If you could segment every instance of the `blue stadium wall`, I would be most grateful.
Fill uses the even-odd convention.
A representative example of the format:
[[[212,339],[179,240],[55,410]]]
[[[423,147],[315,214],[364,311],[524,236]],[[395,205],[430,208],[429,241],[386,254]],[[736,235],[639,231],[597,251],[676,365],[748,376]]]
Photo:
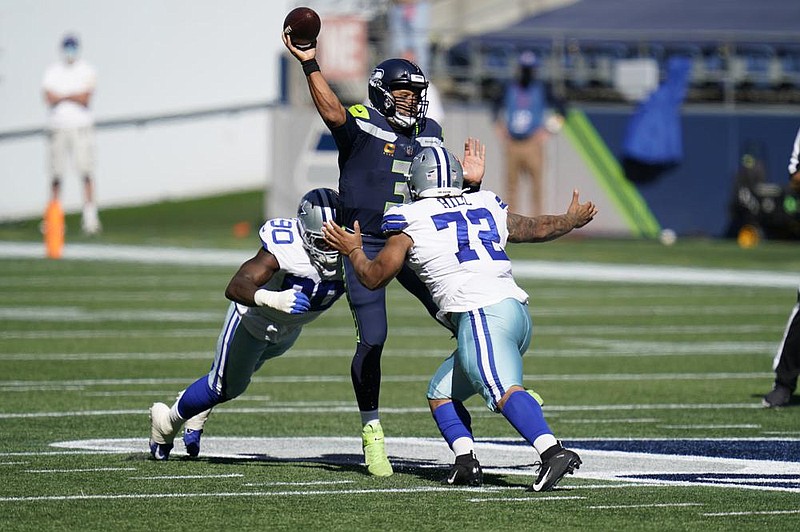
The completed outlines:
[[[635,185],[662,228],[670,228],[680,235],[724,236],[729,220],[729,207],[733,190],[733,185],[743,147],[750,142],[761,147],[769,181],[785,187],[788,177],[787,167],[793,141],[800,125],[800,113],[753,111],[747,110],[727,112],[699,109],[684,109],[681,119],[684,155],[682,163],[651,182]],[[612,153],[620,160],[625,131],[633,110],[587,107],[582,108]]]

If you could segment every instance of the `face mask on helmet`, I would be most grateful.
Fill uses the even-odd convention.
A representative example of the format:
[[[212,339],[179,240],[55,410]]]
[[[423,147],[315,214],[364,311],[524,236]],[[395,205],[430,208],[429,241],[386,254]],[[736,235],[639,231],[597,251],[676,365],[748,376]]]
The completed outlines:
[[[370,76],[368,90],[370,103],[393,125],[402,128],[410,128],[419,122],[422,128],[428,105],[426,97],[428,82],[421,70],[416,64],[404,59],[390,59],[381,63],[375,68]],[[401,95],[392,94],[395,91],[410,91],[416,97],[405,98]]]
[[[325,242],[322,229],[325,222],[332,221],[339,223],[340,204],[338,194],[330,188],[318,188],[310,191],[303,196],[298,207],[297,214],[303,245],[310,258],[312,263],[317,269],[321,276],[328,277],[336,273],[338,266],[339,253],[333,249]]]
[[[445,149],[440,147],[426,147],[414,157],[407,176],[407,183],[413,200],[424,198],[453,196],[462,195],[463,179],[463,169],[458,159]]]

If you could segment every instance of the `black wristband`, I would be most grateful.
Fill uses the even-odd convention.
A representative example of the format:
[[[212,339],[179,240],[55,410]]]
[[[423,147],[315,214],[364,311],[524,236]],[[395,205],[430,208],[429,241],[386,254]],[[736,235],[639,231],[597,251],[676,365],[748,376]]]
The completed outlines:
[[[311,73],[320,71],[320,68],[315,58],[303,61],[301,63],[305,76],[309,76]]]

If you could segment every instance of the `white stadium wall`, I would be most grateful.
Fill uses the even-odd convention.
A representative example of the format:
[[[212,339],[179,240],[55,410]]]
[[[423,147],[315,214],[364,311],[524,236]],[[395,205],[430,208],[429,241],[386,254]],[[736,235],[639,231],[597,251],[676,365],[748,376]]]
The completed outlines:
[[[39,216],[49,197],[49,178],[46,163],[46,142],[42,133],[47,117],[40,86],[45,67],[58,58],[60,40],[65,33],[75,32],[81,40],[83,57],[96,67],[98,83],[92,106],[98,121],[152,117],[270,102],[279,96],[278,56],[285,50],[280,39],[282,16],[294,3],[287,0],[238,0],[235,9],[226,3],[209,0],[141,0],[134,2],[75,0],[68,2],[32,2],[13,0],[0,2],[0,189],[0,221]],[[269,139],[268,113],[264,109],[188,120],[155,122],[97,130],[97,200],[101,208],[265,186],[268,177]],[[69,212],[80,209],[81,185],[75,175],[66,175],[64,182],[64,205]],[[35,133],[13,136],[14,131]]]

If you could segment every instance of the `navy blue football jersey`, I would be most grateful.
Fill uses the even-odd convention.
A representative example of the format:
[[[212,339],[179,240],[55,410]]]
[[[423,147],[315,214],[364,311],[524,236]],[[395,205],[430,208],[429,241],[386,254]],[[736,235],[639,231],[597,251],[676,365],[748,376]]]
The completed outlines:
[[[405,177],[414,156],[425,146],[442,146],[443,139],[441,126],[433,120],[427,118],[423,131],[418,131],[419,125],[408,131],[394,130],[384,117],[373,108],[359,104],[349,107],[345,124],[331,130],[339,151],[339,165],[340,173],[338,191],[342,204],[343,226],[352,228],[355,220],[359,221],[362,233],[382,238],[381,225],[384,212],[390,207],[407,202],[409,195]]]

